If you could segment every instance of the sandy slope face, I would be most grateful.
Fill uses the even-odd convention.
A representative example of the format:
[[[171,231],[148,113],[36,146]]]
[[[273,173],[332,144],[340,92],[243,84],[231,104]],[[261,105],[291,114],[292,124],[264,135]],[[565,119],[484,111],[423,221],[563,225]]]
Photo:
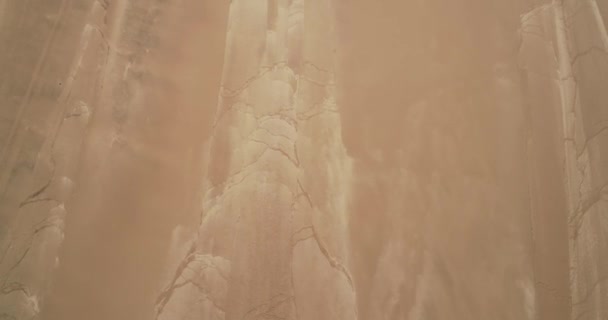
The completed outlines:
[[[413,319],[566,319],[593,320],[606,318],[606,262],[607,102],[608,3],[601,0],[465,0],[398,1],[258,0],[209,1],[195,0],[0,0],[0,229],[0,319]]]
[[[13,27],[1,34],[9,49],[2,61],[10,77],[2,78],[3,113],[11,126],[3,129],[1,136],[7,139],[3,155],[2,234],[2,292],[0,314],[9,318],[29,319],[40,312],[43,319],[64,319],[153,318],[154,302],[161,288],[167,249],[175,225],[195,226],[197,219],[203,155],[202,147],[211,127],[217,97],[225,37],[226,4],[219,6],[194,1],[169,4],[156,1],[34,1],[30,2],[6,2],[3,22]],[[203,30],[195,35],[190,30]]]

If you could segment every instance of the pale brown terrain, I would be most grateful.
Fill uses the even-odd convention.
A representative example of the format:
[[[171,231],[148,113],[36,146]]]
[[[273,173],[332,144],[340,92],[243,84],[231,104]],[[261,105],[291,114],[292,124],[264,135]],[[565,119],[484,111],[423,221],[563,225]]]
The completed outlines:
[[[607,320],[608,311],[608,0],[349,0],[0,0],[0,320],[81,320],[249,320],[260,319],[313,320]]]

